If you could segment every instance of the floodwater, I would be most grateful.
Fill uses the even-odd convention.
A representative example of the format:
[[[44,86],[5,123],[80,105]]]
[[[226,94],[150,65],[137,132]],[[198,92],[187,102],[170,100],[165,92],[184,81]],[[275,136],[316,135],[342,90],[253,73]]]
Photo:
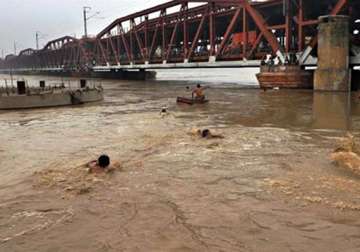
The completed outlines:
[[[74,251],[78,252],[105,251],[360,251],[360,179],[335,166],[328,158],[338,141],[348,131],[359,137],[360,123],[360,106],[356,95],[277,90],[264,92],[257,87],[251,70],[208,70],[189,72],[159,72],[157,81],[138,82],[101,80],[106,92],[104,102],[72,107],[0,112],[0,251]],[[87,175],[78,167],[103,153],[109,154],[122,167],[110,175]],[[186,86],[194,86],[199,81],[210,88],[206,91],[211,103],[204,105],[188,106],[175,104],[175,96],[189,96]],[[202,139],[190,134],[192,128],[209,129],[223,135],[225,139]],[[25,77],[32,84],[45,77]],[[170,113],[162,117],[159,112],[165,105]]]

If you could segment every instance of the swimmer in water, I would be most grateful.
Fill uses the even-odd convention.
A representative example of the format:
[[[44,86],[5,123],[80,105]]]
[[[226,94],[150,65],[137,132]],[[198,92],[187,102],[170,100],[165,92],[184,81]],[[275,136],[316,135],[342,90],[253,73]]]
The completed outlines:
[[[94,160],[88,163],[87,166],[89,169],[89,173],[100,173],[104,172],[107,173],[113,171],[113,169],[110,165],[110,160],[109,156],[105,155],[101,155],[98,159],[99,160]]]
[[[168,116],[170,114],[167,109],[166,107],[162,107],[161,112],[160,110],[160,115],[162,118]]]
[[[212,132],[208,129],[200,130],[202,129],[192,129],[191,131],[191,135],[201,137],[199,138],[210,139],[223,139],[224,137],[224,136],[220,134],[216,134]]]
[[[160,113],[159,113],[161,118],[171,117],[175,118],[175,115],[168,110],[167,107],[164,106],[160,111]]]

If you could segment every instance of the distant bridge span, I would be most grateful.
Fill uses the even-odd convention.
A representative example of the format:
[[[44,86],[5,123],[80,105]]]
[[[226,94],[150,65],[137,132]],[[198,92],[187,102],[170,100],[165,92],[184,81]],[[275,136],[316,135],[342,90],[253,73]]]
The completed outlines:
[[[215,67],[255,67],[260,65],[261,59],[270,54],[276,56],[283,62],[289,53],[296,54],[301,65],[316,65],[316,50],[318,17],[330,14],[334,15],[341,14],[350,16],[350,31],[353,35],[350,55],[351,65],[360,65],[360,0],[266,0],[262,1],[238,0],[175,0],[115,20],[95,37],[78,39],[73,37],[67,36],[48,42],[42,50],[25,49],[18,55],[9,55],[4,59],[0,60],[0,70],[39,71],[84,71],[118,69],[204,68]]]

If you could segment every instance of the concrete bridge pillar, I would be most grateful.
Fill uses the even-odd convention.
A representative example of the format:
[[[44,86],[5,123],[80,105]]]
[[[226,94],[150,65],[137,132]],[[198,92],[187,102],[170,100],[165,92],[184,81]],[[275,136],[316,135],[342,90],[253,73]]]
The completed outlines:
[[[320,21],[318,34],[318,68],[315,72],[314,79],[314,90],[325,91],[343,91],[347,92],[351,90],[351,72],[349,68],[349,45],[350,41],[349,24],[349,18],[346,16],[324,16],[319,18]]]

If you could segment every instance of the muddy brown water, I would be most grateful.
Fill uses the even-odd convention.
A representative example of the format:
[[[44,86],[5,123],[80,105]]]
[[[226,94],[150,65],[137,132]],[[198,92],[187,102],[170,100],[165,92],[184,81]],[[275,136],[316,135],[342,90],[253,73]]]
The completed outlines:
[[[141,82],[119,81],[102,81],[105,91],[105,102],[72,107],[0,112],[0,251],[235,251],[360,251],[360,179],[333,165],[328,156],[347,130],[358,136],[360,127],[360,109],[356,94],[349,97],[344,94],[316,93],[309,91],[262,91],[253,87],[229,84],[209,83],[207,94],[211,102],[204,106],[176,105],[175,98],[179,95],[189,95],[185,87],[196,83],[182,80]],[[113,160],[121,163],[122,168],[111,175],[86,175],[86,181],[75,177],[84,170],[76,170],[82,164],[97,157],[100,153],[108,153]],[[208,128],[224,135],[224,139],[200,139],[189,134],[192,128]],[[159,115],[162,106],[167,106],[170,114],[164,118]],[[85,190],[73,191],[77,187],[86,186]]]

